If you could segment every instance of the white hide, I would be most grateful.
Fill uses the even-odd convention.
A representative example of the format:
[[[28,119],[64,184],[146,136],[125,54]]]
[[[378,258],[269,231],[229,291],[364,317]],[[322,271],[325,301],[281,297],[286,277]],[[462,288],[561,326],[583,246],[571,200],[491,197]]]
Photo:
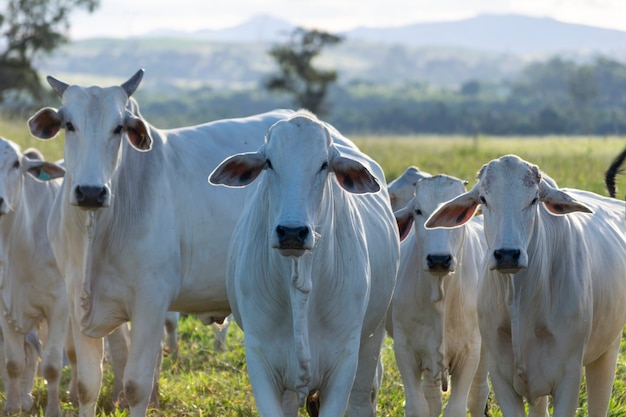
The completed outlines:
[[[29,120],[31,134],[42,139],[50,139],[64,128],[66,176],[51,213],[48,231],[57,261],[66,281],[77,352],[81,416],[93,417],[101,384],[102,337],[124,322],[132,321],[130,350],[124,373],[124,389],[132,417],[145,416],[160,355],[165,318],[168,310],[203,314],[223,318],[230,313],[225,281],[227,249],[233,229],[249,190],[233,190],[207,186],[206,177],[227,155],[258,149],[269,126],[292,113],[288,111],[275,111],[245,118],[222,120],[191,127],[163,130],[151,126],[139,113],[137,104],[130,96],[137,88],[143,75],[142,70],[120,86],[107,87],[68,85],[49,76],[48,81],[62,98],[61,109],[43,108]]]
[[[402,175],[389,183],[387,188],[390,197],[391,207],[394,212],[403,208],[404,208],[415,195],[415,187],[418,181],[423,178],[430,177],[429,173],[421,171],[416,166],[409,166],[403,173]]]
[[[399,258],[399,241],[381,168],[341,134],[309,113],[303,111],[274,125],[269,131],[265,144],[258,152],[236,155],[223,162],[210,176],[210,183],[244,187],[254,181],[259,186],[251,196],[233,235],[230,251],[228,291],[234,318],[244,330],[248,371],[260,417],[297,416],[297,409],[314,392],[319,393],[319,416],[341,417],[347,409],[348,416],[366,417],[375,415],[380,352],[384,334],[383,323],[395,282]]]
[[[547,415],[547,395],[553,395],[555,417],[575,416],[583,367],[586,375],[588,402],[587,416],[605,416],[608,408],[621,336],[626,320],[626,278],[626,229],[624,221],[625,202],[579,190],[554,188],[554,181],[545,181],[538,167],[511,155],[490,162],[480,170],[477,183],[472,190],[443,205],[427,222],[427,226],[442,226],[453,227],[467,221],[480,203],[484,218],[485,235],[488,243],[484,275],[479,288],[479,323],[483,342],[489,355],[490,365],[489,370],[495,394],[505,417],[525,415],[523,399],[529,400],[532,415]]]
[[[451,393],[443,416],[467,416],[469,395],[469,411],[473,417],[483,416],[488,393],[486,362],[481,360],[481,342],[477,316],[476,295],[481,264],[486,248],[481,217],[475,217],[462,227],[449,230],[428,230],[424,228],[425,219],[441,204],[465,192],[464,181],[448,176],[438,175],[417,181],[415,196],[404,209],[395,213],[402,234],[409,234],[401,245],[401,261],[392,304],[395,357],[403,380],[406,400],[405,417],[438,417],[442,409],[441,386],[447,387],[447,377],[451,376]]]
[[[2,362],[6,400],[4,407],[5,413],[15,413],[22,409],[28,411],[34,402],[30,394],[34,376],[32,370],[33,354],[25,340],[27,333],[36,331],[42,321],[47,323],[49,333],[42,352],[42,370],[48,389],[45,415],[49,417],[61,415],[59,400],[59,384],[61,376],[63,352],[69,318],[64,281],[56,265],[46,233],[46,224],[49,212],[62,180],[63,168],[53,163],[45,162],[37,151],[22,153],[19,147],[11,141],[0,138],[0,305],[2,309],[0,320],[4,341],[4,358]]]

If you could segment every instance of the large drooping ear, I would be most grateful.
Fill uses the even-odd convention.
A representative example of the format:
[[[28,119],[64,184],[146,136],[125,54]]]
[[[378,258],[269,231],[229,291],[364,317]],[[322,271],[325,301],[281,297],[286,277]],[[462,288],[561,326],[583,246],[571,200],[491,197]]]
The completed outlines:
[[[50,107],[46,107],[41,109],[32,116],[28,121],[29,130],[34,137],[45,140],[53,138],[58,134],[62,126],[63,120],[62,112]]]
[[[152,149],[153,140],[150,135],[149,129],[145,121],[141,118],[132,115],[128,112],[125,123],[127,135],[130,144],[136,149],[140,151],[148,151]]]
[[[408,235],[411,229],[414,222],[413,212],[411,204],[399,210],[394,213],[396,220],[399,232],[399,236],[401,241],[405,239]]]
[[[439,206],[430,216],[425,223],[425,228],[429,229],[436,228],[451,228],[460,227],[471,219],[479,206],[478,191],[476,185],[473,189]]]
[[[29,158],[25,155],[22,159],[21,169],[40,181],[47,181],[56,178],[63,177],[65,173],[65,169],[61,166],[55,163],[44,161],[40,159],[35,159]]]
[[[121,86],[127,94],[128,98],[132,95],[138,87],[142,79],[144,74],[144,70],[140,69],[128,80],[121,85]]]
[[[367,167],[357,160],[347,157],[341,155],[339,151],[333,146],[331,146],[331,156],[329,166],[330,170],[335,173],[337,179],[342,188],[351,193],[357,194],[370,193],[374,193],[380,191],[380,185],[375,176],[371,173]]]
[[[254,181],[266,166],[266,159],[263,151],[258,152],[237,154],[226,159],[215,168],[208,178],[209,183],[215,185],[223,185],[233,187],[243,187],[248,185]]]
[[[556,215],[563,215],[574,212],[594,213],[591,209],[582,203],[576,200],[568,194],[556,188],[553,188],[549,182],[543,179],[542,178],[539,188],[539,199],[550,213]]]

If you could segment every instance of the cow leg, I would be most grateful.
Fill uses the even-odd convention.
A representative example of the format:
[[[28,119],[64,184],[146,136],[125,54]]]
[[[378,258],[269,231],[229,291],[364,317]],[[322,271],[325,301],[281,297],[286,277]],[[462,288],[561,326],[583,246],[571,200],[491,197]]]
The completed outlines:
[[[503,417],[525,417],[526,413],[525,411],[523,399],[515,392],[511,383],[496,370],[490,373],[493,388],[497,401],[500,406]]]
[[[131,339],[129,355],[124,372],[124,390],[126,399],[130,407],[130,413],[131,417],[145,416],[154,386],[154,380],[159,374],[155,368],[160,364],[159,358],[162,352],[163,329],[167,307],[163,306],[160,312],[158,309],[159,303],[151,303],[151,305],[139,305],[132,309],[137,313],[132,317],[131,332]]]
[[[549,398],[547,395],[538,399],[534,405],[529,405],[529,410],[528,417],[549,417],[548,410],[548,402]]]
[[[68,325],[68,329],[66,337],[66,341],[65,350],[67,358],[71,368],[71,377],[68,388],[69,392],[69,399],[70,403],[77,407],[79,406],[78,393],[78,383],[77,362],[77,358],[74,341],[72,327],[71,325]]]
[[[180,318],[180,313],[176,312],[168,312],[166,316],[165,325],[165,329],[166,345],[167,353],[171,356],[173,360],[176,360],[178,353],[178,322]]]
[[[582,378],[582,369],[579,364],[572,363],[571,366],[567,366],[563,377],[555,388],[553,394],[554,407],[553,410],[553,417],[563,417],[575,415],[578,402],[580,386]]]
[[[378,397],[378,392],[382,378],[380,374],[380,356],[385,334],[384,320],[382,321],[371,336],[362,341],[359,349],[358,364],[356,371],[356,376],[350,393],[347,414],[349,416],[375,416]]]
[[[22,393],[22,387],[25,376],[26,358],[25,340],[24,335],[16,331],[3,317],[2,324],[4,347],[5,389],[6,401],[3,409],[5,414],[16,414],[22,410],[29,411],[33,404],[33,400],[29,392]]]
[[[487,364],[488,357],[484,345],[481,345],[480,358],[479,363],[474,376],[469,393],[468,402],[468,408],[472,417],[480,417],[484,416],[489,393],[488,376],[488,362]]]
[[[80,331],[80,327],[75,318],[71,315],[71,329],[73,336],[76,355],[77,371],[77,386],[80,417],[94,417],[95,415],[97,402],[101,387],[102,381],[102,363],[104,347],[103,338],[92,338],[85,335]]]
[[[273,371],[265,366],[267,362],[262,355],[263,346],[258,347],[251,345],[248,337],[246,347],[246,361],[250,382],[252,387],[256,405],[260,417],[285,417],[283,409],[283,401],[284,389],[276,385],[276,380],[273,376]],[[285,400],[289,401],[289,397]]]
[[[451,376],[451,390],[444,414],[444,417],[461,416],[466,416],[467,412],[468,400],[470,389],[480,361],[480,354],[478,350],[474,349],[474,354],[466,356],[455,368]],[[471,348],[466,351],[472,351]]]
[[[215,352],[221,352],[224,350],[226,343],[226,339],[229,327],[230,327],[231,316],[227,316],[222,324],[213,323],[214,337],[214,342],[213,347]]]
[[[605,352],[597,359],[593,362],[585,366],[587,395],[588,397],[588,416],[606,416],[607,414],[611,394],[614,381],[617,359],[619,353],[621,338],[621,332]]]
[[[123,383],[124,371],[128,358],[130,342],[130,331],[127,323],[123,323],[118,328],[108,335],[106,340],[108,345],[110,355],[113,367],[114,378],[113,393],[113,401],[115,408],[127,408],[128,405],[124,396],[124,387]]]
[[[58,306],[50,312],[48,322],[48,334],[47,339],[42,356],[42,362],[43,376],[47,383],[47,403],[45,413],[45,417],[56,417],[61,415],[61,410],[59,402],[59,387],[62,374],[63,364],[63,351],[69,324],[69,314],[67,310],[67,305]]]
[[[412,348],[408,347],[404,341],[404,337],[401,332],[395,331],[394,349],[396,362],[399,369],[404,387],[405,399],[405,417],[429,417],[428,406],[422,388],[422,372],[415,353]]]
[[[283,393],[282,402],[282,407],[285,417],[298,417],[298,412],[299,408],[298,397],[296,392],[287,390]]]
[[[430,417],[437,417],[441,414],[442,406],[441,386],[441,382],[437,383],[434,378],[430,371],[423,372],[422,390],[426,401],[428,405],[427,412]]]

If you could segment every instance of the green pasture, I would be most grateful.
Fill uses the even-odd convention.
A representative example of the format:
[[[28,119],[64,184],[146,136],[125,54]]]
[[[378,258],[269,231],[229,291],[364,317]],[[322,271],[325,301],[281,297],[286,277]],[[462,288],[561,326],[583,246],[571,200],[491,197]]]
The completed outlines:
[[[353,138],[365,151],[381,163],[389,181],[400,175],[408,165],[415,165],[431,174],[445,173],[467,180],[473,185],[476,173],[483,164],[502,155],[512,153],[538,165],[562,187],[582,188],[606,195],[603,182],[604,173],[612,160],[626,145],[626,137],[543,137],[539,138],[443,137],[434,136],[402,137],[361,136]],[[246,369],[242,332],[236,325],[232,324],[225,352],[212,351],[213,335],[211,328],[205,327],[194,316],[181,319],[179,331],[179,353],[177,359],[167,355],[163,361],[160,382],[160,409],[150,409],[149,416],[187,416],[244,417],[257,415]],[[383,352],[385,372],[378,405],[378,416],[402,417],[404,397],[401,379],[394,360],[392,340],[387,338]],[[49,160],[62,158],[62,140],[57,139],[45,142],[32,139],[28,133],[25,121],[14,122],[0,119],[0,135],[20,143],[23,148],[34,146],[40,148]],[[626,416],[626,345],[623,341],[610,408],[609,416]],[[99,404],[99,415],[127,416],[127,412],[113,403],[111,391],[113,381],[110,364],[105,363],[105,376]],[[43,415],[46,394],[44,381],[38,380],[34,394],[39,415]],[[576,416],[586,416],[586,397],[584,386],[581,386],[580,406]],[[488,413],[493,417],[501,415],[492,393],[488,403]],[[66,415],[77,415],[77,410],[68,403],[65,393],[63,399]],[[624,195],[626,181],[622,177],[618,180],[619,194]],[[65,388],[69,379],[69,369],[65,369],[63,380]],[[5,399],[0,393],[0,403]]]

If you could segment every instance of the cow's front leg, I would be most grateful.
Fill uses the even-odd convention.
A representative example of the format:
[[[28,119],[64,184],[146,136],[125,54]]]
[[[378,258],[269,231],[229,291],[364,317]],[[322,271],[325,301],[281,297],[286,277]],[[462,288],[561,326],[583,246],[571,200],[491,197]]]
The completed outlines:
[[[47,382],[48,391],[46,408],[45,413],[45,417],[56,417],[61,415],[61,410],[59,402],[59,385],[62,374],[63,362],[63,351],[69,324],[69,314],[66,304],[57,306],[49,313],[48,326],[48,337],[44,347],[42,358],[42,363],[43,375]]]
[[[76,319],[72,316],[70,321],[76,355],[77,371],[77,386],[80,417],[94,417],[102,382],[103,338],[92,338],[87,336],[82,333]]]
[[[30,389],[24,392],[22,389],[24,385],[32,387],[32,382],[26,384],[26,379],[30,378],[34,379],[34,373],[35,365],[32,366],[31,374],[27,375],[28,371],[26,355],[35,352],[34,362],[36,365],[36,353],[34,349],[29,349],[25,340],[24,334],[17,331],[2,317],[2,324],[4,351],[3,375],[4,379],[6,399],[3,410],[5,414],[18,414],[20,410],[29,411],[33,404],[33,400],[30,393]]]
[[[159,374],[160,357],[162,350],[163,327],[168,306],[164,303],[153,303],[134,307],[135,314],[131,320],[131,339],[129,355],[124,372],[124,392],[131,411],[131,417],[145,417],[154,384],[154,380]]]

